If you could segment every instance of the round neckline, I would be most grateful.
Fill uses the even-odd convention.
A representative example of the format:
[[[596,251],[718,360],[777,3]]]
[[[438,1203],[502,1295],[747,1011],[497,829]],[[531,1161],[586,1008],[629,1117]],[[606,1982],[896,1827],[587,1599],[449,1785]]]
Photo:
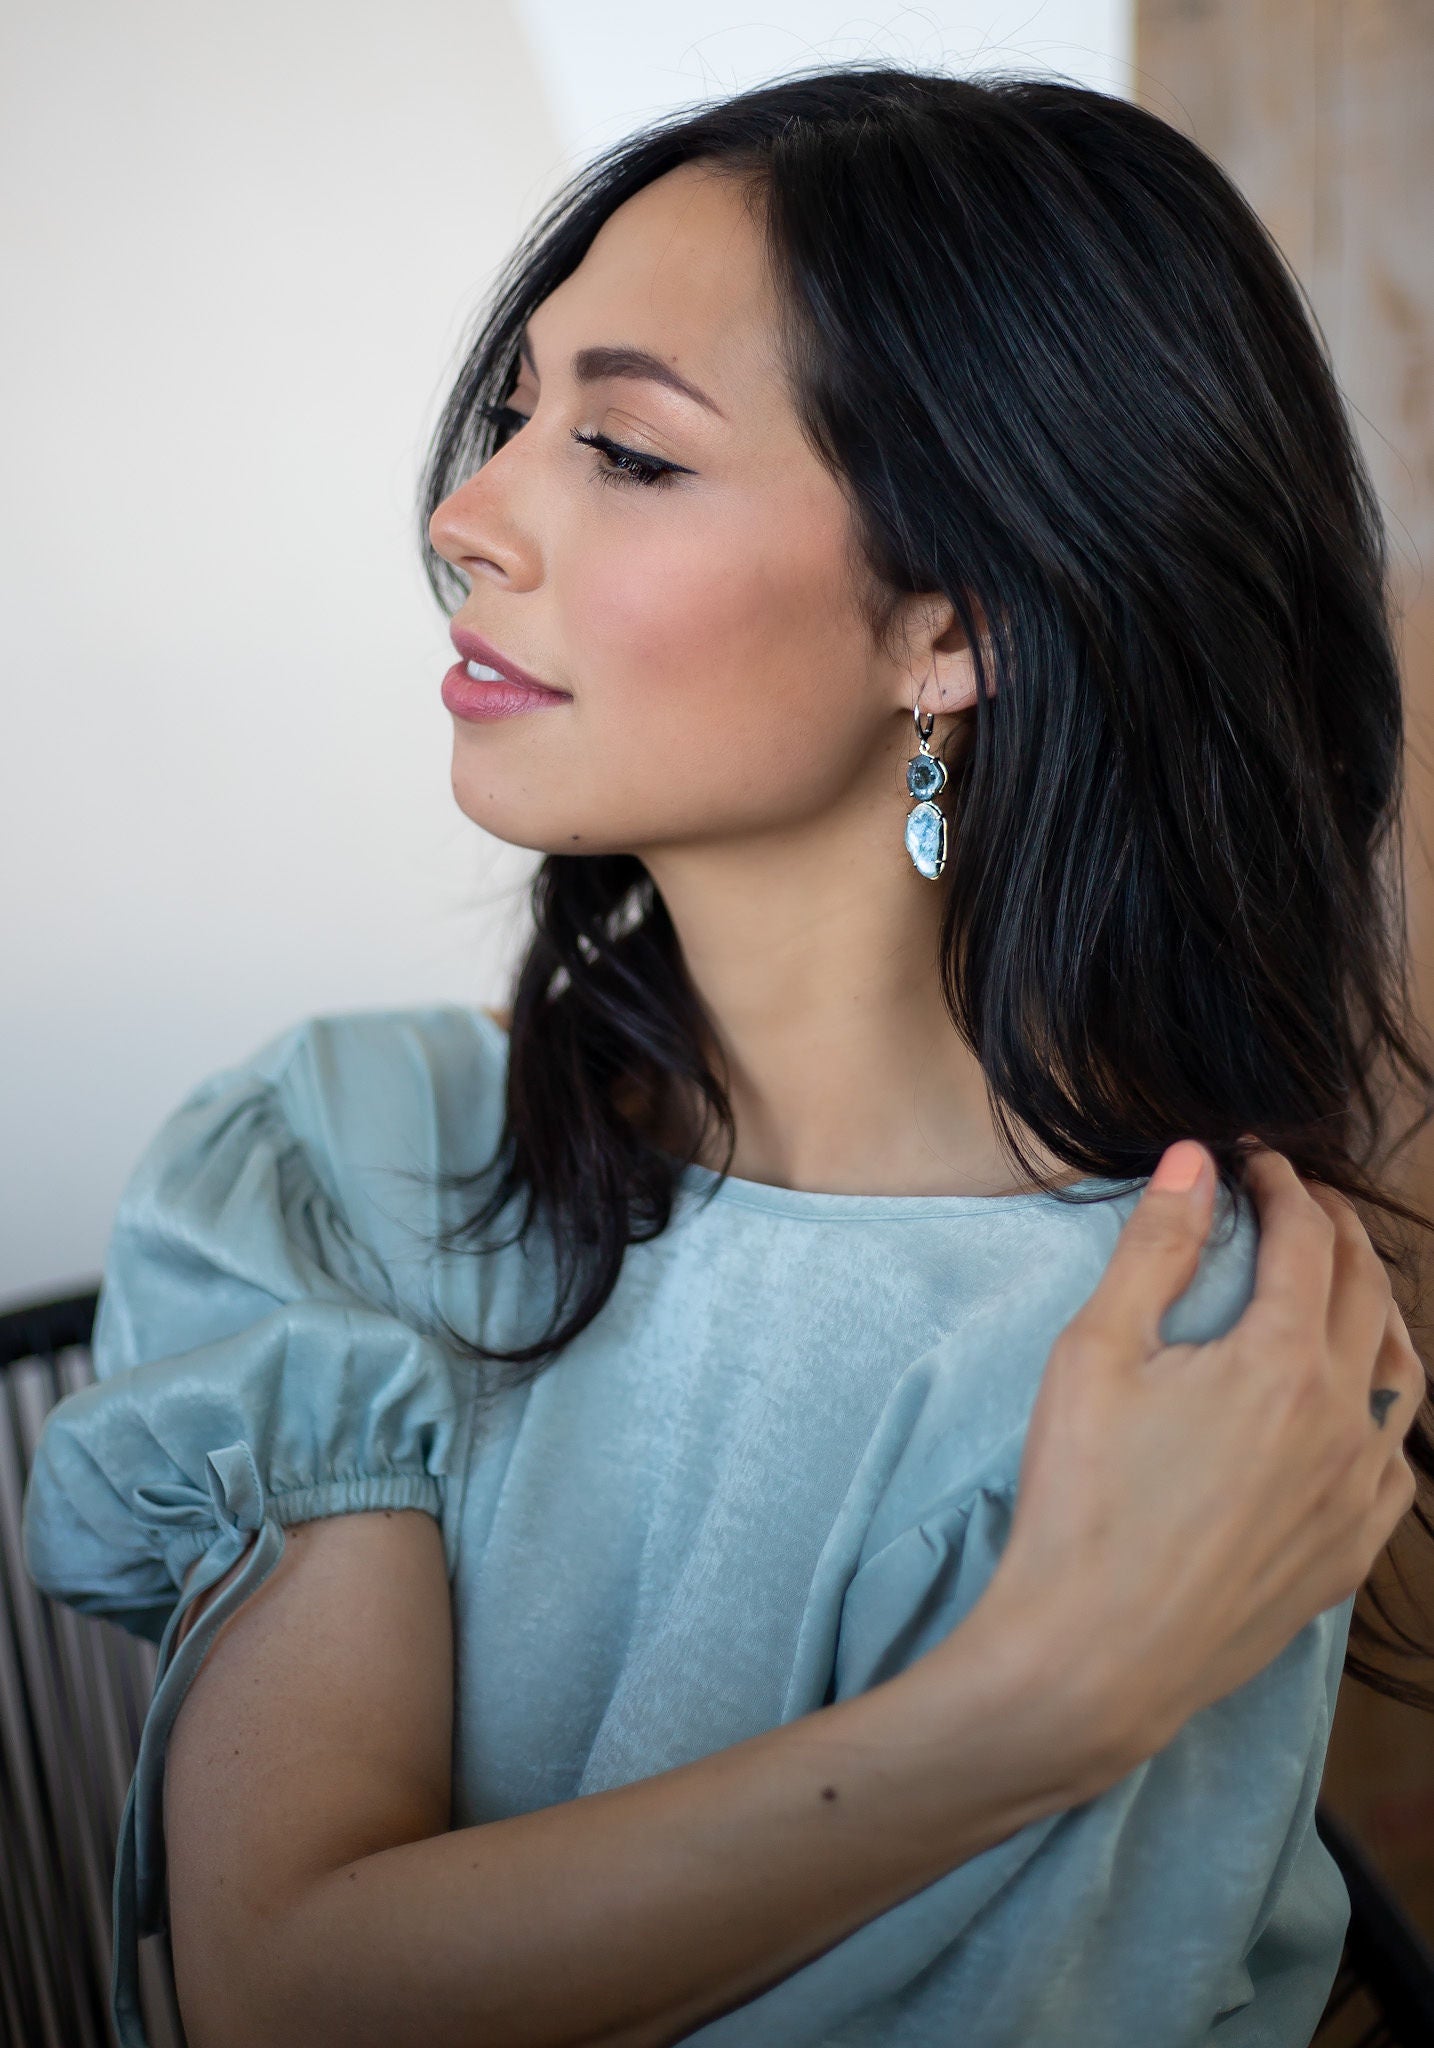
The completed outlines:
[[[1008,1195],[900,1194],[858,1193],[798,1189],[720,1174],[695,1162],[683,1162],[664,1150],[661,1155],[673,1165],[679,1184],[700,1199],[789,1215],[845,1220],[893,1220],[1027,1211],[1033,1207],[1063,1206],[1052,1192],[1038,1189],[1014,1192]],[[1087,1176],[1059,1190],[1064,1196],[1094,1189],[1132,1192],[1130,1183]]]
[[[685,1162],[663,1148],[654,1148],[673,1166],[678,1187],[698,1198],[706,1197],[709,1206],[718,1202],[794,1216],[825,1217],[835,1220],[884,1219],[966,1216],[997,1212],[1022,1212],[1033,1207],[1064,1206],[1050,1190],[1027,1190],[1004,1195],[969,1196],[937,1194],[870,1194],[800,1189],[749,1180],[692,1162]],[[1078,1194],[1094,1189],[1132,1193],[1142,1183],[1088,1176],[1058,1191],[1063,1195]],[[503,1043],[506,1054],[510,1042],[508,1032],[483,1008],[475,1012]]]

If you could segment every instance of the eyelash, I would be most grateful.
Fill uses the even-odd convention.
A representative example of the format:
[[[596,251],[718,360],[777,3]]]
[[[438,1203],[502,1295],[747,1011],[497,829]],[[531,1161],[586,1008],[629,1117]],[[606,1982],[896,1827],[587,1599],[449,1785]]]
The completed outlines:
[[[609,466],[596,471],[599,482],[621,486],[660,487],[669,484],[676,474],[685,473],[680,467],[639,453],[597,432],[586,433],[573,428],[571,438],[580,443],[593,447]],[[489,405],[478,408],[485,417],[516,424],[511,430],[526,423],[528,416],[508,405]]]

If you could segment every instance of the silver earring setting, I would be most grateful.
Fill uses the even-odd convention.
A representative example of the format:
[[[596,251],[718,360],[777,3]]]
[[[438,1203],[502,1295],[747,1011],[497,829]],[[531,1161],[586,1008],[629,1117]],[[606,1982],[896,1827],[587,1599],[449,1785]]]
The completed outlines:
[[[918,801],[905,822],[905,844],[917,872],[929,879],[939,879],[945,863],[947,840],[946,819],[934,799],[946,785],[947,773],[944,763],[930,752],[928,741],[936,720],[934,712],[923,713],[914,706],[913,715],[919,737],[919,750],[907,761],[906,774],[908,792]]]

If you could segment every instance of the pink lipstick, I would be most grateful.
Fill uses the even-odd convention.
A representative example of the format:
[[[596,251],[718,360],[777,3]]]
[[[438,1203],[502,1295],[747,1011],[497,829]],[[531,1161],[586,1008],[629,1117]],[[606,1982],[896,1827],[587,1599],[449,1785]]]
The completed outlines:
[[[449,635],[462,658],[444,676],[441,689],[442,701],[454,716],[473,721],[501,718],[525,711],[571,702],[570,694],[548,686],[472,630],[454,624]]]

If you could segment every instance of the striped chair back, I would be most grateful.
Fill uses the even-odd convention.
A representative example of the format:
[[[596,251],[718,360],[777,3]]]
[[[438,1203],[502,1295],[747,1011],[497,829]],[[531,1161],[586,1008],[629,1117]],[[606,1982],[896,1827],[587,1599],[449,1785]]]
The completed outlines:
[[[110,2006],[113,1866],[119,1825],[156,1668],[158,1647],[99,1617],[83,1616],[36,1590],[23,1568],[19,1515],[33,1448],[51,1405],[92,1378],[89,1343],[98,1289],[60,1299],[32,1303],[0,1316],[0,1722],[0,2039],[19,2048],[115,2048]],[[141,1993],[150,2048],[183,2048],[184,2034],[173,2000],[168,1956],[155,1954],[163,1933],[141,1944]]]

